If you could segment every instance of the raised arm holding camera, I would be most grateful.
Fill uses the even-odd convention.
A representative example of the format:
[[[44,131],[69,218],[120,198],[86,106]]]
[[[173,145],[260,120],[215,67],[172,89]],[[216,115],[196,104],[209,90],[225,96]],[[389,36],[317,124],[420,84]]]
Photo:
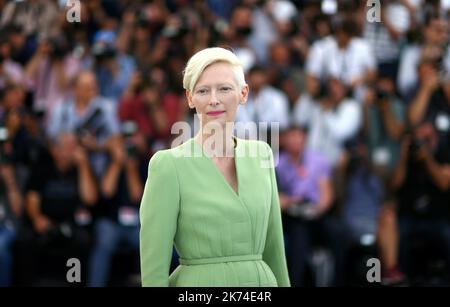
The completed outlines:
[[[428,254],[436,253],[436,246],[446,263],[446,269],[443,276],[447,281],[450,277],[450,206],[450,197],[447,172],[450,161],[449,149],[442,146],[444,140],[440,139],[439,134],[431,122],[425,122],[413,128],[411,135],[406,136],[403,142],[399,162],[392,175],[392,186],[397,191],[398,203],[398,214],[400,237],[400,264],[403,271],[411,277],[415,275],[418,269],[412,261],[414,261],[413,240],[425,240]]]
[[[44,263],[53,262],[61,258],[52,258],[56,255],[63,255],[65,262],[68,258],[75,257],[82,259],[86,257],[89,244],[89,236],[86,230],[77,218],[77,213],[89,206],[96,204],[98,195],[95,180],[90,167],[86,152],[78,143],[74,134],[63,133],[50,140],[49,150],[43,154],[33,170],[26,189],[25,207],[27,220],[18,237],[18,268],[19,283],[25,285],[33,285],[43,277],[37,270],[36,263]],[[49,270],[44,264],[42,266]]]
[[[20,217],[22,212],[22,197],[18,188],[15,176],[15,170],[13,166],[2,162],[0,165],[0,222],[0,287],[5,287],[10,286],[12,278],[13,248],[13,243],[16,236],[16,230],[14,221]],[[6,197],[2,196],[6,193]]]
[[[363,110],[364,118],[362,131],[368,142],[369,157],[376,166],[380,166],[384,168],[384,172],[390,172],[397,162],[400,149],[400,142],[405,130],[405,115],[406,111],[403,102],[395,95],[395,84],[393,79],[387,75],[380,75],[378,80],[374,86],[367,91],[366,97],[363,103]]]
[[[307,276],[308,260],[318,242],[329,248],[333,256],[334,264],[329,284],[336,286],[342,286],[345,282],[345,260],[348,240],[342,223],[330,212],[333,208],[335,195],[332,180],[332,170],[331,165],[323,153],[305,147],[308,133],[304,127],[291,126],[282,133],[280,141],[283,149],[280,153],[279,160],[276,170],[281,208],[283,212],[283,225],[287,242],[287,259],[290,276],[293,286],[307,286]]]
[[[138,160],[137,156],[131,151],[126,151],[123,143],[121,139],[116,139],[109,143],[111,156],[111,160],[105,173],[100,182],[100,190],[102,197],[96,212],[96,219],[94,229],[94,235],[95,239],[90,258],[89,272],[88,276],[87,285],[95,287],[110,285],[110,274],[113,262],[113,256],[119,251],[130,251],[132,254],[132,262],[134,272],[129,273],[136,273],[139,269],[139,258],[137,257],[139,246],[139,223],[138,210],[143,190],[143,183],[139,175]]]
[[[148,157],[152,155],[155,151],[163,147],[170,147],[169,143],[172,137],[171,132],[171,128],[174,123],[182,119],[182,108],[179,97],[172,93],[168,92],[164,93],[152,79],[144,76],[144,72],[136,72],[131,80],[128,88],[119,105],[118,112],[120,119],[124,124],[124,129],[123,134],[129,150],[134,150],[143,161],[147,164]]]
[[[94,59],[92,67],[98,81],[100,95],[113,100],[117,103],[119,101],[126,89],[135,69],[135,63],[133,58],[126,54],[119,52],[115,46],[116,36],[113,31],[101,30],[95,34],[94,41],[92,48],[92,54],[94,55]]]
[[[76,79],[73,98],[63,103],[56,108],[47,128],[47,134],[51,137],[56,135],[62,131],[70,132],[76,134],[80,143],[88,152],[90,162],[94,170],[96,177],[99,178],[104,174],[108,164],[109,143],[121,138],[118,120],[116,116],[115,105],[111,102],[98,95],[97,81],[95,75],[90,71],[84,71],[79,74]]]
[[[436,98],[436,95],[441,95],[442,97],[442,92],[438,92],[442,84],[436,67],[434,62],[430,60],[421,62],[419,65],[418,72],[419,70],[419,87],[418,91],[416,95],[411,102],[408,113],[409,120],[412,125],[415,125],[422,121],[426,114],[426,112],[433,99],[442,99],[443,97]]]
[[[450,183],[450,178],[448,173],[450,150],[450,80],[447,78],[449,73],[444,70],[438,71],[436,61],[423,61],[419,66],[420,88],[417,94],[409,108],[409,118],[412,126],[416,126],[424,122],[428,122],[430,127],[435,131],[436,137],[436,146],[434,158],[441,167],[436,167],[433,162],[432,156],[428,155],[422,150],[421,156],[423,161],[427,166],[436,184],[443,190],[449,189]]]
[[[30,80],[34,94],[34,100],[33,105],[34,109],[44,109],[47,120],[56,106],[62,101],[67,98],[69,94],[70,86],[80,69],[80,61],[70,53],[69,44],[63,36],[53,36],[51,37],[42,37],[36,50],[33,56],[28,62],[25,67],[25,75]]]

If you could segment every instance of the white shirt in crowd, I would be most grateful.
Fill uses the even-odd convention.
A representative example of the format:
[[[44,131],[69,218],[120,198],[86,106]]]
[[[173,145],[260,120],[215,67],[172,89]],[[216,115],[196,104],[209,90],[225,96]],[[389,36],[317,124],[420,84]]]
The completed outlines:
[[[335,38],[331,36],[329,36],[314,43],[310,50],[306,65],[306,72],[322,80],[332,77],[337,78],[349,85],[354,81],[361,78],[370,70],[376,70],[376,60],[372,48],[366,40],[359,38],[352,38],[346,49],[340,49]]]
[[[411,16],[407,8],[400,1],[395,1],[386,5],[386,18],[391,25],[400,34],[400,38],[396,39],[393,38],[384,24],[376,22],[369,22],[367,19],[364,27],[363,36],[372,47],[378,63],[389,63],[398,60],[401,45],[410,26],[411,22]]]
[[[362,113],[361,106],[353,99],[347,98],[337,105],[336,109],[325,110],[314,100],[309,95],[305,94],[299,98],[294,109],[292,121],[296,124],[308,127],[309,131],[308,133],[307,148],[323,153],[327,158],[331,165],[335,166],[342,152],[344,143],[351,138],[358,132],[362,122]]]
[[[272,122],[279,123],[280,129],[286,128],[289,124],[288,104],[289,104],[287,96],[282,91],[270,86],[264,86],[256,97],[250,92],[247,103],[239,106],[236,116],[236,134],[240,137],[247,138],[258,135],[259,123],[263,122],[268,124],[268,128]],[[250,125],[245,126],[243,125],[257,123],[257,127]]]

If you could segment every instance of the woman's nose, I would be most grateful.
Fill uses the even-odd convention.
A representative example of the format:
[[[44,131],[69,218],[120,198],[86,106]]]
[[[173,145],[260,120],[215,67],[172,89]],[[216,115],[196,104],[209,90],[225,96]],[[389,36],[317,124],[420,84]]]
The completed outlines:
[[[209,104],[212,105],[218,105],[220,103],[216,93],[213,89],[213,91],[211,91],[211,94]]]

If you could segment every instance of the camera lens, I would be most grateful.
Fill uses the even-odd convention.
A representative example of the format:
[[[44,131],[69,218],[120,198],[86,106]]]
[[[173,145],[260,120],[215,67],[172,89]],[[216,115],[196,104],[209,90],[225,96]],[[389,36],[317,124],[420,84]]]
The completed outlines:
[[[134,134],[137,130],[137,126],[135,122],[133,121],[127,121],[123,123],[122,128],[122,133],[126,136],[130,136]]]
[[[8,137],[8,129],[5,127],[0,127],[0,142],[4,142],[7,141]]]

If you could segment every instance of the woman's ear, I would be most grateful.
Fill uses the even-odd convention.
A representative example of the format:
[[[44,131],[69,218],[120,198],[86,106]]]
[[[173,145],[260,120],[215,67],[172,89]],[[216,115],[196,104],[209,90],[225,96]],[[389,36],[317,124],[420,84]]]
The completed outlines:
[[[192,96],[190,91],[189,90],[185,90],[185,95],[187,99],[188,103],[190,109],[194,109],[195,107],[192,101]]]
[[[239,103],[243,105],[247,102],[249,92],[249,88],[248,84],[245,84],[242,89],[240,95],[240,99]]]

